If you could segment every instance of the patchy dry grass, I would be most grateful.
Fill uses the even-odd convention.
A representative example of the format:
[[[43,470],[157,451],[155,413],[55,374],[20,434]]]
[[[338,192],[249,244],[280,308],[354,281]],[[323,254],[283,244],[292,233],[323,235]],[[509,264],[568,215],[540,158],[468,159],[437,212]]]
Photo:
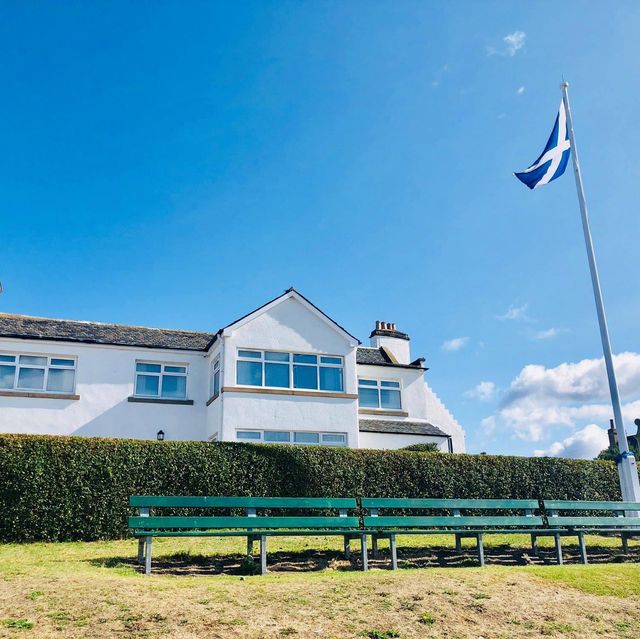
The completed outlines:
[[[137,548],[134,541],[84,543],[0,545],[0,637],[58,637],[65,639],[110,637],[272,639],[284,637],[352,639],[473,638],[571,637],[577,639],[638,637],[640,633],[640,543],[634,542],[629,559],[619,554],[619,539],[590,539],[594,559],[598,564],[553,566],[551,540],[544,540],[541,560],[529,556],[525,538],[488,538],[487,569],[473,567],[473,542],[465,543],[466,554],[457,556],[446,536],[428,538],[404,537],[400,539],[401,571],[389,572],[387,558],[371,562],[376,569],[359,573],[355,551],[353,565],[339,556],[340,539],[275,539],[270,542],[270,574],[264,577],[242,577],[238,574],[245,542],[240,539],[200,539],[154,541],[158,570],[150,579],[141,575],[133,560]],[[567,544],[569,562],[578,555],[575,547]]]

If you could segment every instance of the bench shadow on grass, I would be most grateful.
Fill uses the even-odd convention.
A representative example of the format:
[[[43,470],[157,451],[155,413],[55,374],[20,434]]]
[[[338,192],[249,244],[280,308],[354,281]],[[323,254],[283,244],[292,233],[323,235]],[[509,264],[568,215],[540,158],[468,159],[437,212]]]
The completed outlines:
[[[257,573],[257,556],[254,564],[248,563],[246,557],[240,554],[218,555],[209,555],[187,552],[178,552],[153,558],[152,570],[154,574],[177,575],[244,575]],[[327,570],[362,570],[360,553],[354,549],[350,560],[345,559],[341,552],[327,550],[277,551],[268,553],[268,572],[315,572]],[[448,547],[433,547],[419,548],[398,546],[398,563],[400,569],[439,567],[478,567],[476,551],[472,545],[464,547],[462,553]],[[485,548],[485,561],[487,565],[516,566],[556,564],[555,549],[546,547],[540,548],[536,557],[529,549],[515,547],[504,544]],[[589,564],[621,563],[640,562],[640,547],[632,547],[628,554],[624,554],[621,548],[593,545],[587,547]],[[133,552],[131,557],[116,556],[87,560],[92,566],[115,569],[129,568],[142,572],[144,567],[138,565]],[[369,567],[391,570],[389,548],[381,548],[377,559],[369,551]],[[578,545],[566,543],[563,547],[564,563],[575,564],[580,562]]]

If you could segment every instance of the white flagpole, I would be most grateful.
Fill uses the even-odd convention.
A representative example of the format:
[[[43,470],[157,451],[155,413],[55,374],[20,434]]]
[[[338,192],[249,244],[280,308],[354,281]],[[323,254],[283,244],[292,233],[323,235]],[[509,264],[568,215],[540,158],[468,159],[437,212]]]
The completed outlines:
[[[640,485],[635,457],[629,450],[622,414],[605,312],[589,222],[573,126],[568,93],[568,83],[564,82],[561,85],[571,147],[574,172],[582,220],[583,229],[595,300],[607,374],[616,430],[621,454],[617,463],[620,480],[622,496],[624,501],[640,502]]]

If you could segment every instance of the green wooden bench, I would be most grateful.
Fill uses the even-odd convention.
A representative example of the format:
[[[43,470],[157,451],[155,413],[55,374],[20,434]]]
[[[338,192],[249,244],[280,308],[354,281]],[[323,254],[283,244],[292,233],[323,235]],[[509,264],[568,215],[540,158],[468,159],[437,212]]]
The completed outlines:
[[[388,538],[390,542],[392,568],[397,570],[397,557],[396,534],[454,534],[456,539],[456,548],[460,550],[462,537],[476,537],[478,558],[481,567],[485,564],[483,539],[485,533],[524,533],[533,534],[544,528],[543,518],[534,512],[540,507],[537,500],[418,499],[388,498],[362,498],[362,507],[369,512],[363,519],[365,532],[372,537],[373,553],[377,552],[377,539]],[[427,514],[411,515],[401,514],[381,515],[380,510],[407,511],[420,511]],[[501,511],[517,511],[524,514],[512,515],[496,514]]]
[[[356,500],[349,498],[298,498],[187,496],[145,496],[135,495],[130,497],[130,506],[138,509],[138,515],[129,517],[128,525],[138,539],[138,563],[145,565],[145,574],[151,574],[152,537],[219,536],[238,536],[247,538],[247,554],[252,557],[255,540],[260,542],[260,575],[267,571],[267,536],[310,536],[343,535],[345,554],[349,555],[351,538],[359,537],[363,545],[363,560],[366,565],[366,538],[360,529],[358,517],[348,515],[357,508]],[[211,515],[162,515],[157,512],[167,509],[194,509],[207,512],[212,511]],[[333,515],[308,516],[308,511],[338,511]],[[240,515],[218,514],[214,511],[238,509],[244,512]],[[287,511],[284,516],[265,515],[264,510]],[[293,517],[289,511],[298,511]]]
[[[628,538],[640,535],[640,502],[580,501],[556,500],[544,500],[543,506],[546,513],[549,530],[542,534],[554,536],[558,563],[563,564],[563,558],[561,540],[561,536],[577,536],[579,542],[581,562],[585,564],[588,562],[585,538],[585,534],[592,533],[620,534],[624,552],[628,552]]]

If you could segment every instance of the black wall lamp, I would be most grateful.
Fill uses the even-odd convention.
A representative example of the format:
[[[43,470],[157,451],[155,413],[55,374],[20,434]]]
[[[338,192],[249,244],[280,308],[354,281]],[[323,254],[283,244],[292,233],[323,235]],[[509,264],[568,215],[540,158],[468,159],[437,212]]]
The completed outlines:
[[[159,430],[157,433],[157,440],[160,441],[164,441],[165,437],[165,434],[163,430]]]

